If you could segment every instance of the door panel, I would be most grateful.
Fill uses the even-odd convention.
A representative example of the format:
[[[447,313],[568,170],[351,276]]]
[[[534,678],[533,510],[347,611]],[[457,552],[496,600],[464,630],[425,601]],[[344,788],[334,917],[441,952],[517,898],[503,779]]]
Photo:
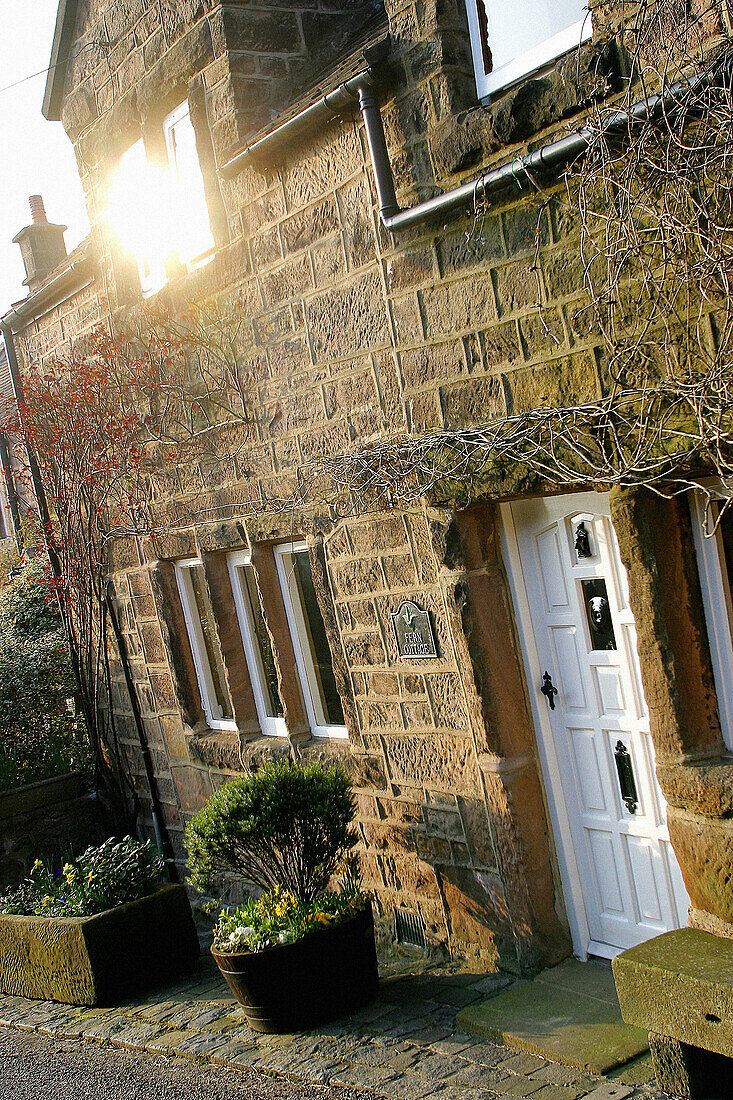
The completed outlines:
[[[636,633],[629,602],[627,580],[611,523],[607,495],[591,493],[516,502],[509,506],[517,556],[512,569],[520,571],[528,622],[524,624],[525,656],[541,737],[550,738],[552,750],[543,756],[556,762],[556,774],[545,775],[548,784],[555,784],[553,804],[563,804],[568,828],[563,833],[571,847],[562,864],[576,868],[584,912],[574,925],[587,927],[590,940],[610,950],[624,949],[684,922],[688,901],[666,828],[665,805],[654,772],[654,755],[636,648]],[[546,671],[557,691],[554,711],[540,691]],[[576,539],[580,523],[588,540]]]

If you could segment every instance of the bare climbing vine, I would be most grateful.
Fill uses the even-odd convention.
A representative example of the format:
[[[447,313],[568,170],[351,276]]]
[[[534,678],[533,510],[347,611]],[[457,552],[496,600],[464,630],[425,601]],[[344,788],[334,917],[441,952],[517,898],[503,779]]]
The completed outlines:
[[[725,0],[623,0],[612,8],[614,23],[599,29],[616,40],[626,87],[620,100],[593,108],[583,127],[588,138],[588,152],[566,173],[567,203],[580,225],[580,251],[588,298],[585,322],[603,343],[604,398],[574,407],[541,408],[470,429],[391,438],[367,449],[315,461],[299,471],[299,503],[327,501],[340,515],[382,503],[404,504],[425,495],[468,501],[511,474],[514,480],[538,478],[557,486],[590,483],[646,486],[664,495],[686,491],[711,475],[721,483],[724,497],[733,490],[733,46]],[[475,224],[486,214],[477,206]]]

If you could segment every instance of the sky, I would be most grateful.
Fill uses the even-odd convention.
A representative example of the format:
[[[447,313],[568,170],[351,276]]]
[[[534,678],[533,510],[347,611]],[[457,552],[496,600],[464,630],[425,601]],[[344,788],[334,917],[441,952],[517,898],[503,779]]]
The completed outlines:
[[[27,295],[27,288],[22,285],[25,274],[18,245],[12,243],[12,237],[31,221],[27,197],[37,193],[43,196],[49,221],[68,225],[65,240],[68,252],[83,239],[89,230],[84,198],[72,146],[60,123],[51,123],[44,119],[41,110],[50,55],[58,0],[0,0],[0,11],[3,17],[3,33],[0,37],[0,316],[14,303]],[[21,81],[16,87],[7,87]]]

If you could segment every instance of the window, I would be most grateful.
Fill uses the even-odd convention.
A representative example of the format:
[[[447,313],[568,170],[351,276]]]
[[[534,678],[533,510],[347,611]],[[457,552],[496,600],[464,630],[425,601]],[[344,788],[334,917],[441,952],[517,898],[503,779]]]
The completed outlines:
[[[165,226],[165,202],[164,176],[147,163],[143,140],[141,138],[125,152],[120,159],[117,173],[111,185],[108,204],[108,216],[114,230],[123,245],[136,259],[142,292],[145,297],[157,292],[166,282],[165,257],[167,249]]]
[[[483,98],[518,81],[574,48],[591,35],[591,21],[585,0],[517,0],[512,5],[500,0],[466,0],[478,96]]]
[[[201,266],[213,257],[215,243],[211,231],[203,179],[197,155],[195,135],[189,112],[188,103],[184,103],[163,120],[167,167],[164,171],[149,162],[142,138],[121,156],[117,172],[110,186],[107,214],[110,225],[122,244],[136,259],[143,295],[148,296],[160,290],[167,280],[166,264],[177,261],[191,269]]]
[[[262,612],[250,552],[245,551],[228,555],[227,561],[241,634],[246,657],[261,730],[266,735],[283,736],[287,734],[279,691],[277,672],[269,636]]]
[[[728,749],[733,752],[733,506],[726,508],[722,515],[720,501],[711,502],[706,513],[706,496],[701,492],[694,492],[689,495],[693,530],[706,621],[723,737]],[[717,524],[715,534],[705,538],[706,518],[708,531]]]
[[[203,567],[200,561],[194,558],[177,562],[175,567],[177,580],[201,696],[202,705],[208,724],[213,729],[230,730],[237,729],[227,685],[223,659],[217,633],[213,610],[207,589]]]
[[[276,561],[307,713],[313,737],[347,737],[343,712],[335,681],[331,656],[323,620],[316,597],[307,549],[305,543],[289,543],[276,548]]]
[[[163,126],[168,158],[173,205],[177,226],[175,237],[179,260],[190,267],[199,266],[209,258],[215,245],[210,226],[203,179],[197,154],[195,134],[189,112],[188,104],[184,103],[166,118]]]

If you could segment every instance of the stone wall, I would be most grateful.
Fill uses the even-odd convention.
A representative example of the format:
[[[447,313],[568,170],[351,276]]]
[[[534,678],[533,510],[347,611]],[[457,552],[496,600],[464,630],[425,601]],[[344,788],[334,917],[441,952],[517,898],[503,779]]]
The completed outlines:
[[[219,250],[210,266],[178,279],[161,295],[173,302],[204,294],[241,311],[241,341],[252,383],[248,397],[253,426],[245,448],[230,464],[170,471],[170,488],[155,506],[159,537],[112,548],[114,586],[168,827],[177,856],[183,861],[182,827],[217,785],[243,768],[280,755],[343,760],[355,775],[363,864],[386,921],[397,907],[422,914],[428,940],[446,942],[456,951],[520,970],[560,959],[570,950],[511,605],[492,508],[472,509],[468,486],[442,505],[338,521],[326,513],[261,513],[251,502],[288,495],[298,466],[318,455],[338,453],[395,432],[458,428],[536,407],[596,399],[609,390],[599,338],[588,325],[577,219],[561,184],[497,201],[477,218],[467,212],[394,238],[380,227],[363,129],[357,116],[345,116],[291,147],[279,163],[249,167],[227,182],[214,171],[280,105],[283,88],[309,77],[308,33],[327,39],[335,9],[321,4],[136,3],[127,11],[100,1],[79,6],[78,59],[68,73],[63,121],[75,145],[101,259],[96,292],[123,322],[138,293],[129,269],[112,253],[100,219],[109,179],[120,153],[143,132],[152,145],[163,116],[188,94],[208,191],[224,213],[212,217]],[[382,109],[399,199],[404,205],[455,184],[581,123],[580,104],[614,91],[623,73],[622,61],[604,39],[478,108],[461,0],[416,4],[387,0],[393,55],[383,75]],[[309,740],[273,557],[274,544],[306,536],[349,731],[349,742]],[[224,554],[249,546],[272,640],[291,738],[261,737],[239,639]],[[171,562],[197,553],[204,563],[238,722],[235,733],[206,728]],[[397,658],[390,615],[405,597],[430,610],[440,648],[438,659],[420,664]],[[126,758],[147,811],[144,774],[120,667],[115,665],[115,700]],[[32,354],[43,354],[75,331],[56,313],[34,328]],[[511,470],[495,495],[544,489]],[[710,891],[696,903],[729,920]],[[645,611],[642,583],[632,589],[637,617]],[[681,721],[670,700],[659,704],[671,723]],[[373,5],[347,5],[361,18]]]
[[[0,794],[0,890],[17,885],[28,875],[35,860],[39,858],[52,870],[60,868],[72,855],[78,855],[89,845],[102,843],[112,833],[103,806],[93,793],[89,792],[87,779],[75,773]]]

